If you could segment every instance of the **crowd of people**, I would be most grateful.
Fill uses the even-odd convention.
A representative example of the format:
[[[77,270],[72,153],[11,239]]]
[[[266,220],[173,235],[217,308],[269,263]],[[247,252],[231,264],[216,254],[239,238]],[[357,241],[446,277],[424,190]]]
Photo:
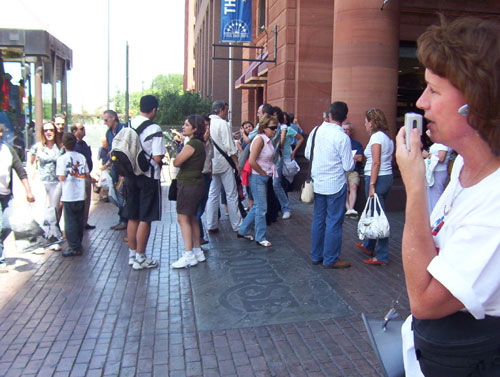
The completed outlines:
[[[407,148],[404,127],[396,136],[396,158],[406,190],[406,219],[402,243],[403,264],[412,314],[402,328],[406,376],[491,376],[500,374],[500,316],[499,275],[496,267],[500,262],[500,233],[495,219],[499,211],[496,184],[500,182],[500,111],[497,104],[500,94],[500,27],[496,22],[465,18],[430,27],[418,40],[418,58],[425,68],[426,89],[416,103],[428,121],[428,135],[433,143],[428,150],[421,150],[421,139],[416,129],[411,132],[411,149]],[[236,136],[227,120],[228,104],[219,99],[213,103],[211,114],[187,116],[178,139],[178,153],[172,164],[178,168],[176,202],[177,216],[185,250],[171,268],[190,268],[207,259],[200,245],[208,242],[204,235],[219,233],[221,206],[225,201],[231,228],[237,238],[268,248],[273,246],[266,229],[281,214],[284,221],[293,215],[287,192],[298,170],[295,157],[305,138],[295,116],[269,104],[260,105],[257,112],[258,122],[244,121]],[[309,160],[314,194],[314,207],[311,234],[311,263],[329,269],[346,269],[352,265],[340,257],[344,216],[358,217],[355,207],[361,172],[364,177],[366,198],[378,196],[383,210],[393,183],[394,142],[383,110],[371,108],[364,113],[364,124],[369,140],[365,147],[352,138],[354,126],[348,120],[348,104],[336,100],[323,115],[323,122],[312,129],[305,146],[305,158]],[[101,171],[108,171],[112,181],[110,193],[118,207],[119,222],[111,229],[127,231],[130,264],[134,270],[158,267],[158,262],[145,256],[152,222],[161,219],[161,168],[166,149],[161,127],[153,122],[158,110],[158,100],[147,94],[140,99],[140,114],[131,121],[150,165],[143,174],[121,177],[110,153],[114,139],[124,127],[113,110],[106,110],[103,119],[108,128],[100,153]],[[58,114],[52,121],[40,126],[40,141],[30,149],[29,162],[36,167],[38,178],[45,191],[45,205],[53,210],[58,222],[63,212],[65,235],[68,245],[62,256],[82,255],[83,231],[96,227],[88,224],[92,163],[91,148],[84,142],[85,126],[75,122],[66,133],[64,117]],[[16,172],[23,185],[28,203],[35,201],[25,169],[13,149],[0,142],[0,205],[4,212],[12,196],[12,171]],[[374,267],[389,264],[389,237],[383,237],[354,245],[370,257],[363,262]],[[11,230],[4,227],[1,232],[0,264],[5,264],[3,242]],[[450,178],[447,166],[454,151],[457,155]],[[5,129],[0,124],[0,141]]]
[[[242,123],[239,132],[233,132],[227,119],[228,105],[223,99],[213,102],[211,114],[189,116],[176,136],[178,146],[173,165],[179,169],[177,206],[178,220],[183,236],[185,252],[171,267],[178,268],[193,266],[205,259],[201,246],[209,242],[208,235],[219,232],[219,222],[223,206],[235,235],[267,248],[273,245],[266,235],[266,227],[276,221],[280,210],[284,221],[292,216],[288,194],[295,175],[299,169],[294,157],[306,139],[294,114],[284,112],[279,107],[263,104],[257,108],[257,125],[247,120]],[[323,116],[324,122],[312,130],[305,146],[305,157],[310,160],[315,199],[311,239],[311,259],[313,264],[321,264],[326,268],[348,268],[350,263],[339,258],[344,217],[359,217],[355,207],[361,174],[365,179],[366,197],[378,195],[383,209],[392,185],[392,163],[394,147],[384,113],[379,109],[368,109],[365,115],[365,130],[371,136],[365,148],[352,137],[354,125],[347,120],[348,108],[344,102],[335,102]],[[146,133],[140,135],[141,145],[151,158],[153,170],[133,178],[120,175],[110,154],[115,136],[126,126],[119,121],[118,114],[112,110],[104,111],[102,118],[108,128],[99,150],[99,172],[110,181],[105,186],[105,200],[111,200],[118,208],[118,222],[110,229],[127,231],[126,241],[129,246],[129,264],[135,269],[156,267],[159,263],[144,256],[152,221],[160,219],[161,194],[159,190],[162,160],[166,152],[162,129],[153,122],[158,108],[158,100],[150,95],[141,98],[141,114],[132,120],[131,127],[136,129],[147,120]],[[72,123],[69,133],[64,132],[65,124],[64,117],[58,114],[53,121],[44,123],[40,130],[40,141],[29,150],[29,160],[45,190],[47,207],[54,209],[58,223],[69,197],[62,190],[74,180],[75,187],[84,184],[84,194],[76,196],[83,201],[83,230],[95,229],[88,222],[91,193],[92,150],[85,142],[85,126],[81,123]],[[436,202],[446,183],[446,163],[451,150],[440,144],[434,144],[422,157],[439,161],[432,168],[433,186],[429,187],[429,206]],[[388,237],[354,244],[370,257],[365,263],[371,265],[385,265],[389,264]],[[84,156],[85,164],[79,163],[79,168],[61,176],[57,171],[57,161],[71,150]],[[77,255],[82,246],[68,241],[70,248],[62,253],[66,256]],[[77,141],[69,151],[62,141],[65,134],[73,135]],[[51,248],[58,251],[65,235],[61,234]]]

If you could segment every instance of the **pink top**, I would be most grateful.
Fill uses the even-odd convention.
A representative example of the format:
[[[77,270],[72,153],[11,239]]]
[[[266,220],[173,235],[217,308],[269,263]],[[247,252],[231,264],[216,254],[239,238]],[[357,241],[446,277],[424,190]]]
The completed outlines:
[[[268,176],[275,178],[278,176],[276,167],[274,163],[274,156],[275,152],[274,147],[270,138],[266,134],[262,133],[263,134],[257,134],[252,143],[250,147],[250,153],[254,144],[255,140],[259,137],[263,139],[264,143],[263,147],[259,155],[256,160],[260,167],[266,172]],[[259,174],[259,173],[252,168],[252,174]]]

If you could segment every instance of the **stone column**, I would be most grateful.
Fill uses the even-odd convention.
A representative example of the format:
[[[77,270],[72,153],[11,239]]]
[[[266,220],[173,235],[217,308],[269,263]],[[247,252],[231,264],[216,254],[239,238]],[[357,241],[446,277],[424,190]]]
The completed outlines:
[[[346,102],[349,107],[348,119],[355,125],[355,138],[365,145],[369,138],[364,128],[364,113],[370,108],[379,108],[383,110],[386,116],[393,136],[395,136],[398,75],[399,41],[399,2],[395,0],[390,0],[385,6],[383,10],[379,9],[384,1],[364,0],[351,0],[347,1],[335,1],[334,12],[333,46],[332,93],[332,102],[339,100]]]

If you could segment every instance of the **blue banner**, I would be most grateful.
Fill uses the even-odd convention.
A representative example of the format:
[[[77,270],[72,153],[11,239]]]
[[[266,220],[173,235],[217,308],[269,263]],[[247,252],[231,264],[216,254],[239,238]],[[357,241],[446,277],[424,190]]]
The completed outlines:
[[[251,0],[221,0],[221,42],[251,42],[252,38],[252,4]]]

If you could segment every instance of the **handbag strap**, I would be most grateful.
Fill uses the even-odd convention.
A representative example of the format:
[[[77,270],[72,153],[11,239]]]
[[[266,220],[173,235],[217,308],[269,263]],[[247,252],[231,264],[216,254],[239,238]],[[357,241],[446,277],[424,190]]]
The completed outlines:
[[[384,212],[378,196],[375,192],[374,194],[374,201],[373,199],[374,205],[374,218],[375,216],[377,217],[381,216],[383,212]]]
[[[313,136],[311,148],[311,155],[308,172],[308,179],[310,180],[312,179],[311,174],[313,159],[314,154],[315,140],[318,129],[322,126],[320,124],[315,130]]]
[[[229,157],[228,154],[223,151],[217,144],[213,139],[211,139],[214,145],[219,152],[226,160],[234,171],[236,172],[237,171],[236,166],[232,158]]]

